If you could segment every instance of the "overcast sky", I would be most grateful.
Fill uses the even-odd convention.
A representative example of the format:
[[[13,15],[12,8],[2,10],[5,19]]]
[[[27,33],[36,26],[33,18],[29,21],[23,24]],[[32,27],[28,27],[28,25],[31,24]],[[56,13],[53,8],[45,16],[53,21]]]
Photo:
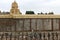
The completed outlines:
[[[60,0],[16,0],[19,6],[20,11],[23,13],[25,13],[27,11],[35,11],[33,12],[37,13],[44,12],[42,13],[48,12],[46,13],[50,12],[54,12],[56,14],[60,14]],[[0,0],[0,10],[5,11],[10,11],[11,7],[11,5],[14,0]]]

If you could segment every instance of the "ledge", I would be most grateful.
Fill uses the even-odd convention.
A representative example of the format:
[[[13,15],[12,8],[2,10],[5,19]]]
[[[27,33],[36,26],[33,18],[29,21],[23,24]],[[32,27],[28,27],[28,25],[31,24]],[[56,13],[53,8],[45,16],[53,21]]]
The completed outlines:
[[[11,15],[10,14],[6,15],[0,15],[0,18],[60,18],[60,15],[27,15],[15,14]]]

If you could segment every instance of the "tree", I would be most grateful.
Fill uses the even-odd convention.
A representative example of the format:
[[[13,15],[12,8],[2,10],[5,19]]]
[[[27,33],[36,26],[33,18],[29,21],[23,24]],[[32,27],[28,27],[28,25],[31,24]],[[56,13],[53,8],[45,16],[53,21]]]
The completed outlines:
[[[26,11],[26,14],[34,14],[34,11]]]
[[[48,14],[55,14],[53,12],[49,12]]]

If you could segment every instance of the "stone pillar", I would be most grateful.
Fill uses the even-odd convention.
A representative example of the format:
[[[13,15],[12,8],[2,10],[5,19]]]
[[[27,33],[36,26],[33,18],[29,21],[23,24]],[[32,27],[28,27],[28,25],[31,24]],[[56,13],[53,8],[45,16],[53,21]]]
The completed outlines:
[[[10,35],[10,40],[12,40],[12,32]]]
[[[11,39],[9,38],[8,36],[7,40]]]
[[[23,36],[23,40],[27,40],[27,37],[25,36]]]
[[[4,39],[3,38],[2,33],[0,36],[0,40]]]
[[[1,36],[0,35],[0,40],[1,40]]]
[[[52,38],[52,32],[50,32],[50,40],[54,40]]]
[[[14,40],[14,37],[12,37],[12,40]]]
[[[58,40],[60,40],[60,33],[58,31]]]
[[[41,40],[41,33],[39,33],[39,40]]]
[[[4,35],[3,40],[7,40],[6,35],[5,37]]]
[[[57,40],[58,40],[58,33],[56,31],[56,36]]]
[[[22,40],[22,36],[19,36],[19,40]]]
[[[32,40],[38,40],[33,36]]]
[[[57,40],[56,33],[54,33],[54,40]]]
[[[44,40],[44,33],[42,31],[41,36],[42,34],[41,39]]]
[[[48,32],[46,32],[45,35],[45,40],[48,40]]]
[[[31,40],[33,39],[29,36],[27,36],[27,40]]]

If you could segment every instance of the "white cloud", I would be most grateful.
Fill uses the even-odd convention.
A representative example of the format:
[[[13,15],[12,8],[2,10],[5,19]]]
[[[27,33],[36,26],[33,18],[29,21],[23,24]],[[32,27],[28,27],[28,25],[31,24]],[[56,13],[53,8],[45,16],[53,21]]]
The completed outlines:
[[[19,10],[20,9],[22,13],[25,13],[26,10],[32,10],[36,12],[37,13],[38,12],[42,12],[40,11],[44,12],[47,12],[52,11],[56,13],[60,13],[59,9],[60,11],[60,0],[16,0],[19,6]],[[9,11],[11,7],[11,3],[15,0],[0,0],[0,10],[2,10]]]
[[[59,3],[60,5],[60,0],[54,0],[50,2],[47,2],[46,5],[47,5],[50,6],[48,5],[53,6],[60,6]]]

